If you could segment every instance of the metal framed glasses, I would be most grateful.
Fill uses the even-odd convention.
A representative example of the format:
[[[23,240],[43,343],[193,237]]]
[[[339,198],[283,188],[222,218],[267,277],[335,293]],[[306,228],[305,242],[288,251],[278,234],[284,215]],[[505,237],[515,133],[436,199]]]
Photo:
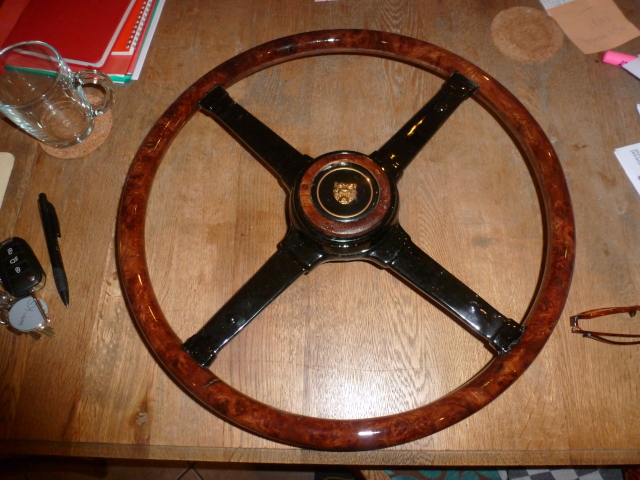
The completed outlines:
[[[633,345],[640,344],[640,319],[633,320],[636,325],[638,334],[620,333],[609,333],[587,330],[581,328],[578,322],[581,320],[588,320],[611,315],[623,313],[628,313],[630,317],[634,317],[639,309],[640,311],[640,306],[631,306],[627,307],[623,307],[603,308],[586,311],[570,317],[572,333],[582,334],[584,337],[610,344],[619,345]]]

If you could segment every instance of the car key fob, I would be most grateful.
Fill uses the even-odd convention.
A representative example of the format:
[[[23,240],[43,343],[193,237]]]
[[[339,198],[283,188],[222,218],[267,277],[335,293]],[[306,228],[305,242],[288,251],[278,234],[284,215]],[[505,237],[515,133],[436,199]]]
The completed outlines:
[[[0,243],[0,280],[4,289],[10,294],[17,298],[25,297],[30,295],[35,291],[35,287],[42,282],[44,272],[42,267],[30,246],[24,239],[17,237],[12,237]]]

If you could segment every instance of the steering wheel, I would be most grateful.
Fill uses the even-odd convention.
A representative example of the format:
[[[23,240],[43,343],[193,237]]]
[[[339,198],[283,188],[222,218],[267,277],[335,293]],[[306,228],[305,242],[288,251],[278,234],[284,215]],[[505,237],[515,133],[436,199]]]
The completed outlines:
[[[132,316],[161,365],[186,390],[214,413],[235,425],[272,440],[299,447],[341,451],[367,450],[392,446],[418,439],[457,423],[487,405],[509,387],[535,359],[555,327],[567,297],[573,269],[575,249],[573,213],[566,182],[554,149],[536,121],[513,95],[481,69],[450,52],[420,40],[389,33],[360,30],[323,30],[277,39],[251,49],[219,65],[195,82],[171,105],[147,135],[132,164],[121,199],[117,228],[117,255],[121,280]],[[402,413],[369,419],[341,420],[314,418],[285,412],[257,401],[230,387],[207,368],[223,346],[289,285],[322,262],[365,260],[396,273],[438,304],[495,352],[493,359],[466,384],[427,405]],[[163,314],[152,287],[146,262],[144,233],[146,212],[153,179],[165,152],[186,122],[200,110],[228,128],[275,173],[288,194],[288,232],[271,258],[198,332],[184,342],[174,333]],[[535,298],[522,324],[504,316],[420,249],[398,223],[398,196],[396,183],[413,158],[464,100],[472,96],[501,120],[525,155],[541,196],[544,213],[545,248],[543,272]],[[350,151],[334,151],[314,159],[299,152],[233,100],[225,89],[251,74],[280,63],[299,58],[339,53],[355,53],[394,59],[435,73],[447,79],[438,93],[377,151],[367,155]]]

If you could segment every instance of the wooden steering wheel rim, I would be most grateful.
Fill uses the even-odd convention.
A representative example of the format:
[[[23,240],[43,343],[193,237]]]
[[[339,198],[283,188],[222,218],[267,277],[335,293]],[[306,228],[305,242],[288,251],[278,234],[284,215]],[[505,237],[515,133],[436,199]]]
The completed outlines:
[[[508,388],[534,360],[551,334],[561,314],[569,291],[575,256],[575,241],[573,211],[563,171],[553,148],[543,131],[523,105],[505,88],[478,67],[444,49],[416,39],[390,33],[361,30],[324,30],[295,35],[271,41],[242,53],[211,70],[192,85],[171,105],[147,135],[134,160],[123,190],[117,223],[117,259],[122,285],[133,318],[160,363],[180,385],[216,415],[239,427],[278,442],[306,448],[340,451],[367,450],[393,446],[419,439],[453,425],[484,407]],[[160,307],[151,284],[145,254],[145,220],[149,196],[156,172],[173,139],[193,114],[198,112],[198,100],[219,83],[226,88],[249,75],[274,65],[298,58],[336,53],[363,54],[398,60],[447,78],[458,71],[480,85],[474,97],[501,120],[523,152],[532,170],[542,199],[545,227],[545,249],[543,274],[534,302],[523,323],[527,327],[523,338],[509,353],[495,357],[474,377],[461,387],[426,405],[402,413],[369,419],[341,420],[314,418],[285,412],[257,401],[232,388],[209,370],[201,367],[181,349],[182,341],[170,327]]]

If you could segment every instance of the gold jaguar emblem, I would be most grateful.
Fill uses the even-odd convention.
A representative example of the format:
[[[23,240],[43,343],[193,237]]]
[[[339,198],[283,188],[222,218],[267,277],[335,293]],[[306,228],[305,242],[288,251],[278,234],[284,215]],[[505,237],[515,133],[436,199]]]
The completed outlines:
[[[333,194],[335,199],[341,204],[345,205],[349,204],[356,199],[357,195],[357,183],[352,183],[334,182]]]

